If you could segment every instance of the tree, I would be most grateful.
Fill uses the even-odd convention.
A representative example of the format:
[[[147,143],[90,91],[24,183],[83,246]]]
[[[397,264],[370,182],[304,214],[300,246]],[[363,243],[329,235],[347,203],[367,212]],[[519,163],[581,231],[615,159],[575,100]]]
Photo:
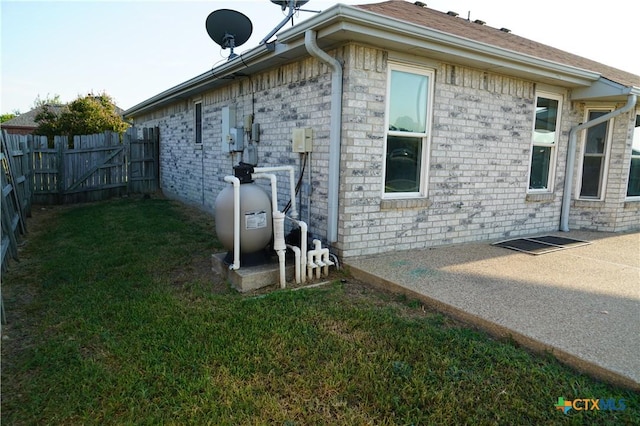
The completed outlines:
[[[41,98],[39,94],[38,94],[33,104],[33,109],[36,109],[45,105],[63,105],[63,103],[60,99],[60,95],[56,94],[54,94],[52,98],[48,93],[47,96],[43,99]]]
[[[73,136],[101,133],[107,131],[122,133],[127,129],[128,125],[117,112],[116,107],[109,95],[105,93],[98,95],[91,94],[78,98],[66,106],[58,113],[55,108],[48,104],[42,105],[42,111],[36,115],[35,120],[39,127],[35,130],[36,134],[48,136],[51,141],[55,135],[61,135],[68,136],[70,145],[73,143]]]
[[[0,115],[0,123],[2,123],[16,117],[17,115],[18,114],[11,113],[8,113]]]

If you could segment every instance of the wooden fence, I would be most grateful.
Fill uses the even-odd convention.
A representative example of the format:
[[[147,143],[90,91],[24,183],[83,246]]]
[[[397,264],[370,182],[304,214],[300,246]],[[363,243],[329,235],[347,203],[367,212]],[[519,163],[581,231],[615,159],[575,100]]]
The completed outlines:
[[[120,138],[120,134],[108,132],[101,134],[75,137],[73,147],[69,149],[67,137],[54,137],[54,148],[48,148],[47,137],[30,135],[13,135],[1,132],[1,156],[2,219],[1,223],[2,265],[3,271],[10,258],[17,259],[19,239],[27,232],[26,219],[31,213],[31,204],[65,204],[101,200],[123,195],[139,193],[148,194],[159,190],[159,133],[157,128],[143,128],[139,138],[137,129],[131,128]]]
[[[130,128],[124,135],[121,143],[120,134],[108,132],[101,134],[74,137],[73,148],[69,148],[67,138],[56,136],[54,140],[54,147],[50,148],[41,142],[39,146],[34,146],[34,180],[34,203],[43,204],[65,204],[101,200],[130,193],[151,193],[158,190],[158,155],[159,136],[157,128],[143,129],[143,138],[138,138],[136,128]]]

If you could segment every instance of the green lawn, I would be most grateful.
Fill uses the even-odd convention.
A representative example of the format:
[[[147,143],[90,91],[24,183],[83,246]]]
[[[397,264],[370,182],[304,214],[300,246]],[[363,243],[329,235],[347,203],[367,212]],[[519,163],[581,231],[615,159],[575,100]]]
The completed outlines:
[[[547,424],[640,424],[640,396],[572,371],[549,357],[535,356],[507,341],[501,342],[425,308],[418,302],[371,289],[343,275],[327,286],[296,291],[280,290],[254,295],[240,295],[215,279],[210,269],[209,254],[219,251],[211,218],[164,199],[127,199],[44,211],[36,208],[29,237],[21,253],[21,260],[3,274],[3,294],[9,322],[2,330],[2,424],[121,424],[304,425]],[[567,400],[582,398],[624,399],[625,410],[575,411],[564,414],[554,408],[560,396]]]

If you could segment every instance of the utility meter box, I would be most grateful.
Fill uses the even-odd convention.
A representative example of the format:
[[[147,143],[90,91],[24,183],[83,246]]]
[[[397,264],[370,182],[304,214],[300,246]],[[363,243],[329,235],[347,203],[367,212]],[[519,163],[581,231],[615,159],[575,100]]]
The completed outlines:
[[[222,135],[221,140],[221,146],[222,152],[230,152],[234,150],[232,145],[236,142],[230,143],[233,137],[231,133],[231,129],[237,125],[236,113],[236,109],[235,105],[230,105],[222,107],[221,114],[221,131]]]
[[[312,128],[295,128],[292,133],[292,151],[299,153],[312,152],[313,132]]]
[[[244,150],[244,131],[243,127],[234,127],[229,130],[229,134],[228,145],[229,152],[238,152]]]

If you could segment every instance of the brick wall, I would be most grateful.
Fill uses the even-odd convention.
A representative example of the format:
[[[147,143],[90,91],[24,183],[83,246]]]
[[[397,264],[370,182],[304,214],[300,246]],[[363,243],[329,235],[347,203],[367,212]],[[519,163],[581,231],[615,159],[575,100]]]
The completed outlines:
[[[620,232],[640,229],[640,201],[625,201],[626,196],[631,156],[631,138],[634,126],[636,111],[632,110],[613,119],[613,132],[608,164],[607,177],[603,200],[587,200],[573,199],[570,217],[570,228],[575,229],[580,229],[613,232]],[[574,193],[574,199],[578,190],[580,157],[583,153],[582,140],[583,135],[578,135],[578,141],[576,149],[576,169],[574,175],[575,188]],[[584,119],[585,104],[578,104],[576,108],[576,117],[581,123]],[[621,104],[607,105],[617,109],[625,105]]]
[[[340,256],[349,257],[487,239],[498,239],[558,230],[559,225],[568,135],[571,126],[582,121],[581,109],[565,99],[553,190],[550,194],[526,194],[536,85],[532,82],[449,64],[428,62],[423,65],[435,68],[435,84],[430,147],[428,193],[424,199],[398,200],[382,199],[387,68],[389,53],[378,49],[350,44],[329,53],[344,62],[344,79],[338,241],[331,249]],[[291,133],[294,128],[311,127],[314,133],[313,153],[306,169],[301,191],[301,218],[308,222],[311,235],[326,242],[331,79],[329,68],[314,59],[308,58],[272,70],[230,81],[227,86],[135,119],[138,124],[161,127],[161,186],[168,195],[213,211],[217,194],[227,185],[222,179],[240,159],[238,154],[232,157],[221,145],[221,111],[224,106],[236,105],[239,126],[244,115],[253,114],[255,122],[260,124],[259,166],[293,165],[299,171],[302,166],[302,155],[291,152]],[[637,203],[625,203],[618,197],[622,190],[617,164],[629,164],[630,147],[613,149],[609,183],[613,201],[593,207],[574,203],[571,219],[572,226],[609,230],[629,226],[638,215]],[[201,100],[203,108],[203,144],[198,147],[194,142],[194,100]],[[283,173],[279,183],[279,209],[290,199],[288,181]],[[616,134],[629,131],[620,124]],[[420,60],[412,57],[413,65]]]
[[[229,184],[224,182],[224,176],[233,174],[233,166],[241,160],[240,154],[229,154],[222,144],[221,111],[224,106],[235,105],[238,123],[241,127],[244,115],[253,114],[255,122],[261,125],[260,143],[257,143],[259,167],[291,165],[298,171],[302,169],[303,156],[291,150],[292,129],[309,127],[314,131],[313,152],[307,165],[300,195],[302,202],[300,218],[309,222],[309,231],[314,238],[323,238],[326,234],[327,210],[327,180],[330,112],[331,74],[327,67],[312,59],[308,59],[255,75],[234,80],[224,87],[135,119],[139,126],[160,126],[161,186],[166,195],[213,212],[218,193]],[[278,203],[281,210],[290,199],[289,174],[278,171]],[[195,144],[194,127],[194,101],[202,101],[203,125],[203,142],[201,146]],[[259,184],[271,193],[269,180],[257,180]]]
[[[536,87],[533,83],[452,65],[440,64],[435,67],[436,75],[427,198],[423,199],[401,200],[382,200],[382,172],[384,157],[384,118],[386,94],[387,60],[385,52],[351,45],[346,65],[345,100],[348,106],[343,112],[344,116],[340,249],[345,257],[486,239],[499,238],[557,230],[559,222],[563,175],[559,166],[556,175],[556,192],[548,196],[527,196],[529,159]],[[563,164],[567,147],[560,146],[557,165]],[[569,127],[565,126],[562,133],[567,134]]]

